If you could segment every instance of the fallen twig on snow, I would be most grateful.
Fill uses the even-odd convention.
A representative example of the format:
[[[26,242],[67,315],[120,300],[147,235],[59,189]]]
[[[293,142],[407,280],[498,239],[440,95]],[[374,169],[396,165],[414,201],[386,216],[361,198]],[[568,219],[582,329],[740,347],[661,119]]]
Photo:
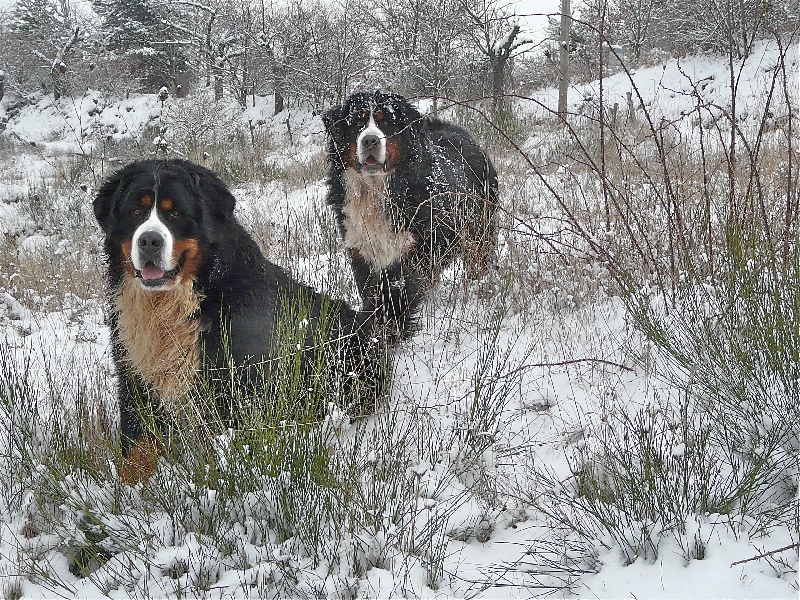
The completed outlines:
[[[735,565],[753,561],[770,556],[774,555],[787,550],[800,548],[800,543],[795,543],[778,549],[763,553],[757,556],[742,560],[731,563],[731,567]]]

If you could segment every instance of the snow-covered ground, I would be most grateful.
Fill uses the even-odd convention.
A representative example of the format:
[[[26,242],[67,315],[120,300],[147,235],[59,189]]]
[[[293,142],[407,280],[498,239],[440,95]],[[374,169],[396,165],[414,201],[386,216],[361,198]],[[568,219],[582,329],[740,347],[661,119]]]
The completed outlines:
[[[193,595],[203,588],[209,597],[307,596],[351,597],[526,598],[534,595],[609,598],[790,598],[798,595],[798,519],[761,531],[732,523],[731,514],[688,515],[684,532],[659,535],[655,556],[630,556],[611,538],[582,542],[547,515],[544,475],[563,484],[575,476],[575,460],[592,446],[611,402],[621,411],[678,401],[682,392],[653,376],[657,369],[642,367],[650,345],[632,327],[621,300],[595,284],[606,280],[588,266],[579,281],[565,282],[563,273],[549,273],[537,294],[524,290],[529,274],[516,273],[507,292],[500,274],[478,283],[462,284],[458,264],[446,273],[425,307],[418,335],[398,349],[392,396],[367,425],[338,423],[342,448],[358,447],[364,468],[402,457],[410,488],[399,486],[409,497],[384,496],[374,528],[358,527],[330,538],[341,547],[327,550],[323,561],[313,561],[296,540],[268,528],[253,532],[260,506],[273,506],[274,488],[252,496],[253,506],[216,518],[230,529],[208,536],[176,527],[173,515],[153,507],[146,491],[128,489],[114,481],[88,482],[73,472],[46,488],[66,490],[60,507],[36,495],[47,469],[35,465],[27,479],[7,470],[21,463],[10,440],[21,431],[36,431],[19,420],[47,419],[47,412],[78,413],[87,400],[114,409],[114,374],[104,319],[100,233],[91,214],[92,190],[127,151],[143,156],[156,151],[155,138],[163,139],[172,152],[187,155],[228,144],[220,128],[202,132],[209,117],[267,138],[269,153],[259,160],[303,174],[281,180],[242,182],[237,186],[238,216],[266,248],[269,256],[303,281],[355,300],[343,254],[329,251],[333,225],[324,203],[321,120],[302,109],[272,117],[268,101],[244,110],[199,99],[161,101],[153,95],[114,101],[90,92],[80,99],[45,99],[10,116],[0,139],[0,358],[0,391],[12,421],[0,424],[0,512],[0,594],[9,597],[136,597]],[[704,101],[698,118],[713,119],[731,106],[730,77],[725,59],[700,55],[635,72],[631,81],[623,72],[603,80],[604,105],[618,105],[619,118],[643,118],[628,115],[628,93],[658,118],[674,122],[687,142],[694,134],[689,115]],[[741,119],[756,122],[776,66],[776,45],[762,42],[738,74],[736,105]],[[91,577],[76,575],[74,549],[89,538],[86,515],[101,516],[106,530],[123,531],[139,540],[129,548],[107,548],[109,561],[91,566]],[[522,192],[525,214],[549,214],[540,183],[506,155],[498,161],[504,198]],[[598,82],[572,89],[569,104],[577,114],[599,101]],[[40,395],[34,413],[9,387],[9,368]],[[507,224],[499,260],[513,260],[521,247],[518,228]],[[555,104],[555,90],[544,90],[518,109],[534,115]],[[794,111],[798,106],[798,55],[796,47],[786,55]],[[555,127],[532,131],[522,149],[546,149]],[[206,516],[214,512],[214,490],[205,490],[192,509]],[[165,464],[157,475],[185,494],[192,485],[173,482],[181,473]],[[392,517],[389,503],[398,502],[400,517]],[[56,519],[39,519],[43,510],[58,513]],[[771,116],[779,125],[788,108]],[[685,547],[693,539],[702,552]],[[237,552],[223,552],[223,540]],[[260,521],[280,522],[281,514]],[[91,167],[77,167],[88,156]]]

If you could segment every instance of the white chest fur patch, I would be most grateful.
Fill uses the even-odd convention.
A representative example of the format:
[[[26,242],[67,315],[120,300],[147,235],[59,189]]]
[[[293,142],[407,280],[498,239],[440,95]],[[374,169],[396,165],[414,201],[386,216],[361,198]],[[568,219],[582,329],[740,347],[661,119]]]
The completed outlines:
[[[414,247],[415,241],[411,232],[407,230],[397,232],[384,210],[388,192],[387,185],[389,177],[374,177],[364,178],[352,169],[347,169],[346,184],[347,193],[343,211],[345,215],[345,246],[357,250],[365,260],[377,269],[386,268],[400,259]]]

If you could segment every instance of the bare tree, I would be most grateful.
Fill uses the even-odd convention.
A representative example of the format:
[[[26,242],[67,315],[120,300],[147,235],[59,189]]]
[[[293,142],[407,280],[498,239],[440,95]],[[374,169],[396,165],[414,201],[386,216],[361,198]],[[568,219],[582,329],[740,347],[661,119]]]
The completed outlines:
[[[257,17],[258,6],[245,0],[242,1],[228,4],[225,12],[218,21],[219,31],[215,41],[215,96],[220,96],[218,88],[220,79],[224,77],[233,95],[242,107],[246,106],[248,94],[255,94],[257,81],[261,82],[265,63],[270,62],[266,41],[261,34]]]
[[[761,0],[705,0],[701,2],[691,2],[687,0],[674,0],[674,12],[670,10],[664,31],[671,32],[673,36],[662,38],[662,43],[675,54],[700,50],[708,50],[718,52],[731,50],[738,59],[748,55],[753,41],[760,35],[771,6]]]
[[[661,0],[612,0],[608,6],[609,26],[613,31],[617,42],[625,47],[628,55],[638,63],[642,57],[642,51],[648,48],[652,48],[656,39],[658,32],[665,20],[666,3]]]
[[[470,24],[469,35],[473,48],[486,60],[489,87],[495,109],[501,108],[504,96],[506,75],[513,57],[532,45],[532,40],[523,34],[520,24],[515,20],[515,15],[508,5],[498,0],[480,0],[476,2],[461,1],[461,6]]]
[[[425,95],[432,97],[435,110],[441,96],[450,94],[459,58],[457,50],[463,40],[467,27],[466,17],[459,0],[445,0],[433,3],[421,0],[377,0],[375,13],[372,22],[379,36],[377,41],[381,48],[378,54],[387,54],[393,61],[395,76],[389,83],[397,90],[407,95]]]
[[[213,87],[215,100],[221,100],[227,88],[241,105],[245,106],[248,94],[262,91],[261,84],[265,78],[263,74],[269,59],[268,43],[263,34],[264,20],[260,10],[266,6],[249,0],[172,0],[170,12],[162,14],[161,23],[175,40],[180,40],[188,55],[187,64],[204,80],[207,87]]]
[[[347,94],[369,80],[370,50],[369,22],[364,11],[364,4],[356,0],[339,0],[335,2],[316,3],[310,10],[309,59],[305,71],[315,99],[322,99],[323,103],[334,102],[341,102]],[[301,64],[292,68],[296,71],[302,69]]]
[[[224,93],[223,70],[218,68],[219,39],[225,37],[226,33],[219,31],[220,15],[223,11],[225,4],[220,0],[172,0],[173,17],[163,23],[170,28],[174,35],[180,36],[184,39],[190,41],[193,46],[191,60],[195,70],[204,78],[206,86],[214,85],[216,99],[220,99]]]
[[[680,55],[701,50],[726,53],[731,52],[737,59],[748,56],[754,42],[774,32],[790,32],[797,26],[800,12],[796,0],[773,0],[766,2],[762,0],[667,0],[663,2],[651,0],[608,0],[610,30],[619,41],[626,45],[634,58],[639,59],[644,48],[657,46],[673,55]]]
[[[10,13],[8,21],[9,50],[18,58],[6,67],[15,70],[15,78],[22,91],[32,91],[36,86],[47,93],[53,93],[56,100],[67,92],[67,73],[71,59],[80,59],[80,55],[76,53],[81,37],[81,27],[77,24],[75,15],[68,0],[25,0],[16,3]]]
[[[432,97],[434,112],[437,108],[439,97],[451,93],[451,82],[455,75],[457,59],[456,50],[459,46],[467,29],[467,24],[458,2],[449,2],[443,1],[429,5],[429,12],[424,32],[425,36],[423,40],[428,49],[426,53],[424,46],[420,57],[418,77],[422,83],[421,92]]]

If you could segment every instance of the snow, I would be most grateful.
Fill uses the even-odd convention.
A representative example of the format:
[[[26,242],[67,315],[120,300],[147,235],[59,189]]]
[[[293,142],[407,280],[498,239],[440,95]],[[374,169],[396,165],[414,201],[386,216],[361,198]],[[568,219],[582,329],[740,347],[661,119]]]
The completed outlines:
[[[627,116],[628,94],[632,95],[633,108],[640,106],[640,97],[656,119],[662,118],[673,119],[696,112],[700,96],[709,109],[701,115],[706,119],[717,118],[732,105],[730,86],[731,75],[727,63],[712,55],[697,55],[679,59],[672,59],[664,64],[637,69],[629,76],[622,71],[603,79],[603,96],[605,105],[612,107],[616,104]],[[736,100],[738,116],[746,121],[755,122],[761,118],[759,108],[763,108],[764,94],[779,62],[774,42],[762,41],[755,44],[751,56],[740,69],[736,69]],[[597,102],[600,96],[600,84],[596,82],[572,85],[568,93],[568,104],[572,112],[581,113],[589,105]],[[788,89],[798,91],[798,45],[793,45],[787,49],[785,64],[790,78]],[[552,87],[534,94],[533,99],[550,107],[557,106],[558,90]]]
[[[48,152],[91,152],[103,140],[108,138],[121,139],[141,130],[160,116],[159,104],[155,96],[141,96],[108,104],[101,94],[90,90],[79,98],[64,97],[54,102],[51,96],[46,96],[36,104],[25,106],[16,117],[8,123],[5,134],[30,143],[43,144]]]
[[[622,303],[601,294],[590,303],[578,303],[558,272],[548,300],[490,318],[500,306],[479,284],[463,287],[457,265],[445,273],[422,314],[420,332],[397,352],[391,400],[372,420],[369,441],[355,442],[357,425],[335,410],[326,424],[342,446],[362,444],[364,472],[377,471],[395,458],[386,440],[410,439],[404,472],[416,489],[399,521],[376,515],[383,527],[360,529],[342,538],[337,564],[311,561],[275,528],[261,527],[280,518],[263,514],[278,489],[259,490],[234,508],[242,515],[230,529],[219,532],[236,551],[237,561],[224,554],[214,537],[179,529],[167,512],[148,509],[146,492],[102,482],[84,485],[70,472],[61,483],[66,489],[91,491],[93,506],[106,507],[104,527],[140,535],[140,552],[119,552],[86,579],[75,576],[63,539],[85,542],[91,532],[78,518],[81,497],[65,503],[62,536],[25,530],[37,507],[30,491],[14,512],[0,500],[0,574],[19,578],[23,598],[51,598],[53,584],[36,575],[19,577],[23,557],[32,557],[74,597],[180,596],[206,577],[214,582],[208,597],[287,596],[287,591],[328,597],[527,598],[535,594],[605,598],[797,598],[797,549],[789,549],[770,560],[748,560],[799,541],[796,529],[781,523],[767,532],[734,527],[728,515],[691,516],[684,536],[665,534],[659,541],[657,559],[641,556],[629,562],[619,547],[607,539],[597,540],[588,559],[566,532],[553,530],[542,514],[531,473],[542,467],[560,482],[572,476],[572,457],[593,445],[603,403],[611,396],[620,406],[635,409],[678,393],[640,370],[629,370],[625,352],[644,343],[631,331]],[[108,139],[123,142],[148,134],[146,153],[183,141],[173,129],[161,131],[164,115],[192,109],[192,100],[143,95],[117,100],[89,91],[80,98],[44,99],[13,114],[1,136],[28,144],[25,153],[0,156],[0,247],[13,247],[14,269],[0,261],[0,347],[7,348],[15,367],[43,393],[36,406],[43,412],[74,414],[84,391],[91,388],[114,413],[114,379],[102,297],[80,289],[60,294],[22,288],[24,264],[52,260],[68,280],[78,276],[63,259],[74,259],[94,278],[101,279],[100,236],[90,217],[91,190],[58,194],[52,210],[78,205],[87,239],[81,253],[74,250],[76,234],[42,213],[30,197],[61,176],[61,156],[104,154]],[[345,260],[326,241],[334,225],[324,205],[323,173],[319,171],[300,187],[277,181],[243,184],[236,189],[238,217],[248,229],[269,241],[269,255],[304,281],[356,301]],[[635,89],[622,73],[603,81],[605,101],[627,110],[627,92],[638,93],[655,114],[669,119],[696,110],[698,88],[713,108],[730,106],[725,62],[711,56],[696,56],[635,72]],[[279,140],[267,160],[279,168],[313,168],[321,153],[323,124],[305,108],[272,116],[271,100],[259,97],[243,111],[230,104],[216,108],[219,119],[249,124]],[[742,119],[755,119],[775,61],[775,46],[763,42],[741,72],[736,105]],[[481,421],[469,412],[475,374],[482,369],[504,390]],[[558,591],[558,575],[545,574],[532,558],[546,556],[567,565],[571,548],[580,567],[567,575],[571,592]],[[215,490],[209,489],[182,508],[202,520],[225,506]],[[579,113],[599,98],[598,82],[570,89],[570,108]],[[410,532],[434,531],[427,550],[412,552]],[[434,587],[425,560],[441,551],[441,573]],[[699,539],[703,556],[688,556],[683,539]],[[687,454],[686,443],[677,440],[667,452],[678,461]],[[124,587],[118,573],[129,569],[139,575],[132,589]],[[555,107],[555,90],[542,90],[533,100]],[[164,466],[155,475],[165,483],[181,474]],[[788,55],[797,91],[798,56],[796,47]],[[11,427],[0,425],[0,448],[7,448]],[[547,143],[534,131],[526,148]],[[623,368],[584,361],[595,356]],[[534,101],[522,110],[540,110]],[[0,466],[9,462],[0,449]]]
[[[783,598],[796,597],[797,593],[787,588],[784,582],[768,572],[764,572],[752,562],[736,565],[731,563],[757,556],[765,550],[762,544],[744,538],[738,540],[722,528],[715,528],[709,523],[703,523],[698,529],[698,535],[707,540],[705,557],[701,560],[685,561],[677,547],[665,548],[657,562],[652,564],[640,559],[627,566],[611,552],[606,556],[601,556],[605,566],[601,572],[587,580],[586,585],[597,597],[614,598],[626,597],[645,598],[689,598],[738,597]],[[770,538],[770,550],[792,542],[787,535],[782,541],[780,534]],[[681,573],[680,577],[675,577],[674,573]]]

